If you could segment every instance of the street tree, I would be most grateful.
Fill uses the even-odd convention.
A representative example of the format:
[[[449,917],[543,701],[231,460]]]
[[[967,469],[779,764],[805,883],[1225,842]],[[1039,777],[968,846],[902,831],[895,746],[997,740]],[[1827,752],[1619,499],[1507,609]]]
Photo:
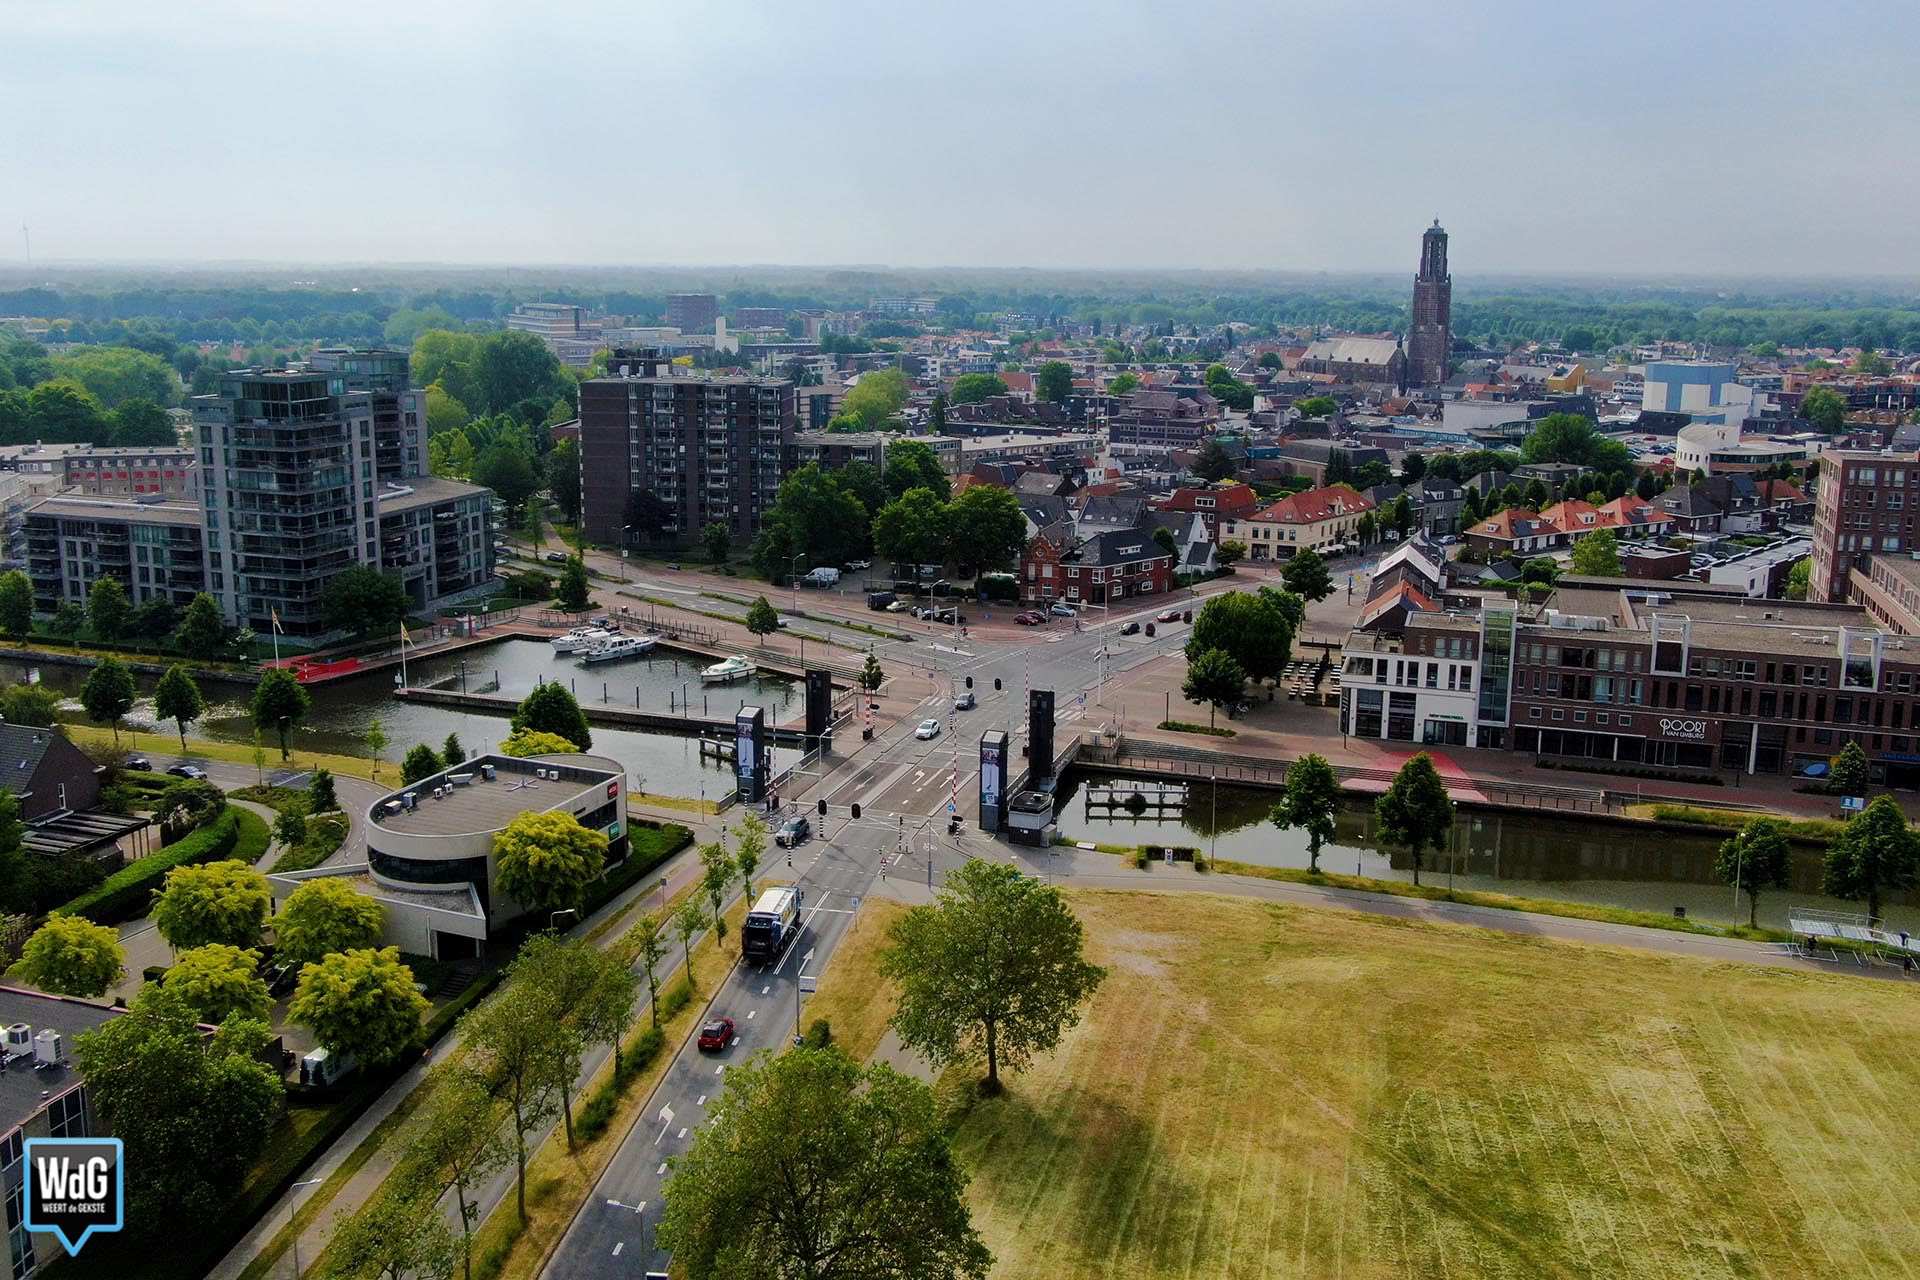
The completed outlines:
[[[98,639],[111,642],[121,639],[126,632],[131,606],[125,586],[118,577],[108,574],[96,579],[88,594],[87,609],[88,624]]]
[[[1839,837],[1831,843],[1824,858],[1822,890],[1830,896],[1865,901],[1868,917],[1879,918],[1883,894],[1912,887],[1920,868],[1920,836],[1916,836],[1895,800],[1883,795],[1847,821]]]
[[[134,705],[136,692],[132,674],[124,664],[111,656],[99,660],[89,673],[81,692],[80,701],[90,720],[97,724],[111,724],[116,745],[119,725]]]
[[[156,685],[154,693],[155,714],[163,719],[174,719],[178,729],[182,752],[186,750],[186,727],[204,712],[206,705],[203,695],[183,664],[175,664],[168,669]]]
[[[1838,432],[1844,424],[1847,407],[1845,399],[1836,391],[1827,386],[1817,386],[1808,390],[1803,397],[1800,406],[1800,416],[1821,431],[1830,434]]]
[[[260,959],[259,951],[215,943],[180,951],[162,981],[169,993],[177,996],[202,1024],[217,1025],[233,1014],[265,1021],[271,1013],[273,1002],[265,982],[256,974]]]
[[[951,483],[938,457],[925,442],[912,439],[900,439],[888,444],[883,457],[884,487],[889,497],[898,497],[914,488],[926,488],[944,503],[950,497]]]
[[[1418,885],[1425,850],[1443,846],[1450,832],[1454,816],[1454,805],[1429,755],[1422,751],[1410,759],[1399,769],[1386,792],[1376,800],[1375,811],[1379,826],[1378,835],[1383,842],[1402,846],[1408,850],[1414,874],[1414,884]]]
[[[1222,568],[1227,568],[1245,558],[1249,547],[1242,539],[1226,538],[1219,542],[1216,552],[1217,561]]]
[[[753,878],[767,849],[769,832],[765,823],[751,812],[743,817],[736,835],[736,847],[734,855],[734,871],[740,878],[744,900],[750,908],[753,900]]]
[[[694,975],[691,966],[691,942],[707,926],[707,916],[696,899],[690,897],[674,914],[673,923],[676,936],[682,944],[685,972],[689,993],[695,989]]]
[[[25,942],[20,959],[8,970],[8,974],[54,994],[99,998],[123,975],[124,953],[115,929],[94,923],[79,915],[52,915]]]
[[[306,716],[311,706],[311,698],[307,689],[287,669],[275,668],[267,671],[252,695],[250,707],[252,721],[256,729],[263,733],[270,731],[276,735],[283,761],[290,758],[289,736],[293,728]]]
[[[620,946],[621,953],[630,958],[631,963],[638,964],[646,980],[652,1025],[657,1029],[660,1021],[658,1002],[658,967],[667,954],[666,922],[656,913],[643,911],[623,935]]]
[[[88,1088],[94,1131],[111,1133],[123,1143],[126,1222],[161,1240],[185,1222],[208,1222],[229,1208],[228,1197],[241,1183],[263,1149],[281,1113],[285,1093],[278,1071],[256,1060],[268,1040],[265,1023],[230,1017],[214,1037],[203,1036],[193,1013],[161,984],[146,984],[125,1013],[75,1037],[73,1055]]]
[[[528,982],[546,994],[553,1021],[571,1026],[582,1045],[605,1044],[612,1050],[616,1078],[621,1070],[621,1042],[632,1021],[638,981],[622,956],[583,939],[564,939],[550,932],[535,935],[527,941],[511,967],[510,980]],[[572,1076],[561,1081],[562,1112],[570,1151],[574,1143],[571,1108]]]
[[[1748,895],[1750,927],[1757,927],[1757,904],[1760,890],[1787,886],[1791,863],[1789,846],[1784,826],[1775,819],[1757,818],[1746,823],[1739,832],[1721,844],[1715,861],[1715,873],[1723,882]]]
[[[305,965],[288,1011],[289,1020],[310,1030],[318,1042],[333,1052],[350,1055],[365,1067],[376,1067],[394,1061],[419,1043],[423,1020],[430,1007],[416,989],[412,969],[402,962],[397,947],[353,949],[332,953]]]
[[[722,564],[727,560],[731,552],[732,538],[731,530],[726,523],[716,520],[708,523],[702,531],[702,541],[710,561],[715,564]]]
[[[403,759],[401,767],[401,778],[403,786],[411,785],[439,773],[443,767],[439,755],[427,744],[416,744]]]
[[[195,865],[179,866],[168,871],[150,914],[160,934],[177,951],[220,943],[243,949],[257,946],[273,901],[266,877],[245,861],[231,859]]]
[[[975,859],[952,871],[934,904],[914,908],[894,923],[880,969],[902,989],[892,1024],[903,1043],[939,1065],[986,1058],[985,1092],[998,1092],[1000,1066],[1019,1068],[1036,1053],[1050,1051],[1078,1020],[1080,1006],[1092,995],[1106,973],[1084,959],[1082,927],[1058,889],[1009,865]]]
[[[1303,548],[1287,561],[1282,571],[1282,580],[1287,590],[1315,604],[1333,594],[1334,584],[1324,559],[1312,548]]]
[[[0,575],[0,632],[14,638],[23,638],[31,632],[34,599],[31,580],[24,571],[16,569]]]
[[[1017,563],[1026,542],[1026,521],[1011,490],[991,485],[977,485],[969,488],[947,505],[946,522],[948,541],[944,559],[983,572],[999,571]]]
[[[376,716],[370,720],[363,734],[363,740],[371,760],[370,777],[377,781],[382,755],[388,743],[381,719]],[[257,743],[258,731],[256,726],[255,736]]]
[[[1246,672],[1231,654],[1219,649],[1206,649],[1189,658],[1187,671],[1182,687],[1183,696],[1189,703],[1209,705],[1209,728],[1214,727],[1217,709],[1237,704],[1245,693]]]
[[[556,734],[569,740],[575,750],[584,752],[591,749],[593,740],[586,718],[573,694],[562,683],[542,681],[517,706],[509,725],[515,733],[527,730]]]
[[[860,686],[870,694],[876,691],[884,681],[884,673],[876,655],[869,653],[859,676]]]
[[[1311,873],[1318,874],[1318,858],[1323,845],[1334,837],[1340,794],[1337,779],[1328,761],[1317,753],[1308,753],[1287,768],[1283,793],[1270,812],[1269,821],[1280,829],[1300,828],[1306,834]]]
[[[559,440],[545,459],[544,468],[548,489],[563,518],[570,523],[578,523],[582,508],[582,491],[579,446],[574,440]]]
[[[339,811],[340,806],[335,789],[333,775],[323,767],[316,770],[309,782],[307,793],[307,808],[309,813],[318,814]]]
[[[1237,661],[1249,679],[1257,680],[1277,676],[1291,656],[1291,642],[1298,625],[1280,592],[1235,592],[1214,596],[1205,603],[1196,616],[1186,649],[1190,661],[1208,649],[1222,650]]]
[[[967,1180],[928,1087],[881,1064],[863,1068],[833,1048],[797,1048],[781,1054],[760,1056],[732,1069],[689,1150],[673,1159],[657,1238],[689,1280],[719,1280],[740,1276],[825,1280],[899,1276],[928,1280],[983,1280],[993,1260],[972,1226],[964,1194]]]
[[[370,565],[354,565],[340,571],[328,579],[321,593],[321,612],[327,626],[362,636],[385,635],[397,630],[409,611],[410,600],[398,575],[384,572]]]
[[[779,628],[779,619],[776,611],[763,594],[757,597],[749,607],[744,619],[746,628],[752,635],[763,638],[776,632]]]
[[[516,1207],[522,1225],[526,1222],[526,1164],[528,1135],[558,1110],[562,1078],[578,1070],[578,1036],[564,1025],[555,1026],[546,994],[530,985],[508,983],[469,1015],[463,1025],[470,1056],[469,1064],[505,1106],[513,1133],[512,1147],[516,1168]]]
[[[726,846],[727,831],[723,828],[717,838],[700,846],[698,852],[703,868],[701,891],[707,900],[711,911],[710,919],[716,941],[725,939],[725,927],[722,906],[735,873],[734,859]]]
[[[950,397],[951,405],[962,405],[980,402],[992,397],[1006,395],[1010,392],[1007,383],[997,375],[990,373],[971,373],[961,375],[955,380]]]
[[[1049,361],[1040,365],[1034,375],[1035,394],[1041,400],[1058,404],[1066,401],[1072,393],[1072,371],[1070,366],[1062,361]]]
[[[605,833],[583,827],[571,813],[556,811],[519,813],[505,828],[495,835],[492,846],[499,892],[531,910],[554,911],[581,907],[590,884],[602,873],[608,842]]]
[[[298,964],[317,962],[328,955],[372,948],[380,939],[384,924],[384,908],[376,899],[358,890],[344,878],[328,876],[305,881],[288,896],[274,920],[279,959]]]
[[[335,1227],[328,1243],[322,1280],[445,1280],[453,1274],[457,1250],[451,1230],[432,1196],[404,1185],[383,1190]]]
[[[560,609],[577,612],[589,608],[591,604],[591,589],[583,558],[577,553],[567,557],[556,585],[555,597]]]
[[[1869,760],[1857,741],[1849,741],[1829,762],[1829,783],[1833,791],[1843,795],[1862,796],[1869,786]]]
[[[450,1189],[455,1194],[462,1225],[462,1267],[466,1280],[472,1277],[472,1230],[481,1206],[470,1195],[504,1166],[513,1152],[502,1130],[503,1109],[482,1080],[463,1064],[443,1063],[431,1069],[423,1086],[424,1102],[406,1132],[403,1169],[409,1178],[421,1181],[437,1197]]]
[[[872,524],[873,545],[878,555],[898,563],[941,563],[945,560],[949,531],[949,508],[930,489],[918,488],[907,491],[875,513]]]
[[[1617,539],[1610,529],[1601,529],[1584,536],[1574,547],[1571,554],[1571,566],[1574,573],[1583,575],[1616,577],[1621,575],[1622,568]]]

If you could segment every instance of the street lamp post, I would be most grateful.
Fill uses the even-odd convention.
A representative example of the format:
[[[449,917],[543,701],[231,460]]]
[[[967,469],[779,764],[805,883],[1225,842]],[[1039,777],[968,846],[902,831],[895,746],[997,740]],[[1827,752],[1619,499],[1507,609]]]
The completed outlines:
[[[288,1189],[289,1219],[289,1228],[292,1233],[292,1260],[294,1280],[299,1280],[301,1269],[299,1250],[300,1233],[295,1218],[296,1193],[301,1189],[319,1185],[322,1179],[294,1182]]]
[[[805,552],[796,554],[790,567],[791,575],[791,581],[790,585],[793,599],[792,610],[797,614],[799,610],[799,577],[798,568],[807,558]]]

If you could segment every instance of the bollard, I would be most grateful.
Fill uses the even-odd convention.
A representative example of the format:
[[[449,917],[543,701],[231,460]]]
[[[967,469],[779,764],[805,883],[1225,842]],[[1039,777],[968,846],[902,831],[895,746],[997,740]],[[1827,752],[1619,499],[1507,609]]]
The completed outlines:
[[[607,702],[609,699],[607,683],[603,681],[603,703]]]

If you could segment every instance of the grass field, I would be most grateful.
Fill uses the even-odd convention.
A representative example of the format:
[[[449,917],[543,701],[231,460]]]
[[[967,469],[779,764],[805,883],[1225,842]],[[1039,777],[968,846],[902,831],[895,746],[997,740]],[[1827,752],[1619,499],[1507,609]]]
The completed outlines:
[[[1216,897],[1084,892],[1072,895],[1108,979],[1060,1051],[1015,1077],[1005,1097],[975,1104],[956,1131],[978,1227],[998,1260],[995,1277],[1770,1276],[1911,1274],[1920,1255],[1920,1120],[1910,1102],[1920,1084],[1920,1002],[1905,984],[1698,961],[1481,931]]]
[[[857,1060],[869,1058],[881,1041],[898,995],[897,986],[877,977],[878,958],[892,924],[907,912],[906,905],[890,898],[868,897],[849,931],[837,944],[832,961],[803,1011],[803,1023],[809,1027],[816,1018],[828,1019],[834,1043]]]

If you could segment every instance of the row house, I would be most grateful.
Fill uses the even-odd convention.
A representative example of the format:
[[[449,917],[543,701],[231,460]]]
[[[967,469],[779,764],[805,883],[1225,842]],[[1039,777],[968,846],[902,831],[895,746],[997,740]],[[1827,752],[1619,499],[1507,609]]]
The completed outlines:
[[[1561,544],[1565,536],[1560,528],[1529,508],[1514,506],[1470,526],[1465,535],[1467,545],[1474,549],[1496,554],[1546,552]]]
[[[1349,485],[1337,484],[1286,496],[1251,516],[1222,522],[1223,539],[1238,539],[1247,545],[1249,558],[1256,561],[1288,559],[1305,548],[1324,554],[1344,543],[1357,540],[1360,519],[1375,509],[1375,504]]]
[[[1071,524],[1062,523],[1045,529],[1030,540],[1023,555],[1020,572],[1023,601],[1039,605],[1059,601],[1079,605],[1108,606],[1129,598],[1165,594],[1173,588],[1174,559],[1147,529],[1111,531],[1084,538],[1074,533]]]

